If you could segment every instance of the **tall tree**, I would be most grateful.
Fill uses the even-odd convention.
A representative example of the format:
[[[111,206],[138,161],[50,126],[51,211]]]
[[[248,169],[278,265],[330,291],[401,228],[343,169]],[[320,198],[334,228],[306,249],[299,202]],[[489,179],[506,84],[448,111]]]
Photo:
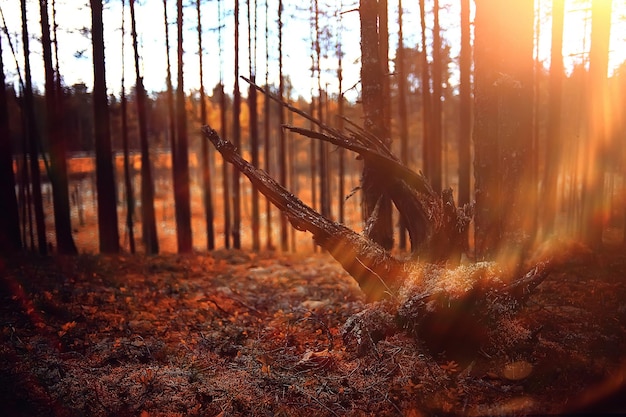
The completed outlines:
[[[0,39],[0,213],[4,213],[0,217],[0,253],[6,253],[20,250],[22,246],[19,224],[19,216],[17,200],[15,192],[15,178],[13,168],[13,151],[11,141],[4,70],[2,55],[1,36]]]
[[[29,155],[30,175],[32,182],[32,196],[35,219],[35,223],[37,231],[37,240],[38,250],[41,255],[46,255],[48,250],[48,246],[46,238],[46,230],[41,187],[41,174],[39,164],[39,151],[41,144],[40,134],[35,115],[30,60],[29,34],[28,30],[27,17],[26,0],[21,0],[22,40],[24,60],[24,111],[26,115],[26,121],[25,126],[28,139],[27,144],[27,151]]]
[[[278,32],[279,72],[279,87],[278,96],[283,101],[284,93],[283,57],[283,25],[282,21],[283,17],[283,0],[278,0]],[[284,129],[280,129],[279,134],[279,181],[282,186],[287,186],[287,169],[286,162],[287,157],[286,150],[286,141]],[[282,251],[288,251],[288,241],[287,220],[285,216],[281,216],[280,229],[280,238]],[[285,122],[285,113],[284,108],[280,105],[279,112],[279,125],[282,126]]]
[[[425,0],[419,0],[420,17],[421,27],[421,68],[422,70],[420,75],[421,85],[422,111],[422,153],[423,169],[426,174],[430,179],[432,170],[431,131],[431,125],[432,105],[430,89],[430,72],[428,59],[426,33]]]
[[[587,106],[587,148],[589,152],[587,170],[584,174],[583,195],[583,236],[586,242],[593,248],[600,248],[602,244],[602,237],[604,226],[603,214],[604,184],[608,147],[608,135],[606,127],[606,106],[609,45],[611,26],[611,20],[612,0],[592,0],[592,18],[591,41],[589,57],[589,70],[587,88],[588,95]]]
[[[251,160],[252,164],[255,168],[259,168],[259,141],[258,124],[257,101],[257,91],[251,84],[248,91],[249,125]],[[250,79],[254,84],[256,81],[256,57],[257,27],[256,23],[257,17],[257,9],[256,0],[247,0],[248,34],[248,43],[249,69]],[[252,188],[252,249],[257,252],[260,248],[259,193],[257,187],[253,183]]]
[[[133,44],[136,81],[136,89],[137,115],[139,127],[139,131],[141,154],[141,195],[142,217],[142,237],[146,254],[152,255],[159,253],[159,247],[156,226],[156,221],[154,205],[154,186],[150,161],[150,156],[147,132],[146,103],[146,93],[143,84],[143,80],[140,74],[139,58],[134,4],[135,0],[130,0],[131,24],[131,28]]]
[[[398,89],[398,115],[400,147],[400,157],[403,164],[408,167],[408,152],[408,129],[406,93],[407,87],[405,69],[405,58],[403,38],[403,15],[402,0],[398,0],[398,47],[396,57],[396,73]],[[406,249],[407,244],[406,235],[406,229],[402,220],[400,222],[399,245],[400,249]]]
[[[563,41],[564,7],[564,0],[552,0],[552,23],[551,52],[549,82],[548,122],[546,142],[543,199],[543,231],[545,235],[553,232],[557,203],[557,184],[560,161],[559,145],[561,141],[561,111],[562,81],[564,76],[562,51]]]
[[[470,183],[471,161],[470,150],[471,128],[471,86],[470,82],[471,64],[470,5],[470,0],[461,0],[461,46],[459,62],[459,73],[460,78],[459,85],[459,110],[460,114],[459,129],[459,145],[458,149],[459,163],[458,204],[461,206],[470,203]]]
[[[207,248],[209,250],[213,250],[215,246],[214,237],[214,216],[212,198],[212,189],[211,168],[209,160],[208,141],[202,139],[201,144],[201,153],[203,188],[203,198],[205,213]],[[196,0],[197,21],[198,41],[199,68],[200,84],[200,116],[202,125],[207,125],[207,111],[205,91],[203,77],[203,58],[202,35],[201,12],[201,0]]]
[[[174,187],[175,213],[177,225],[177,241],[179,253],[190,253],[192,249],[191,215],[190,198],[187,122],[185,103],[184,82],[183,53],[183,9],[182,0],[177,0],[177,29],[178,37],[177,41],[178,73],[178,79],[176,95],[177,126],[176,145],[176,152],[173,166],[174,174]]]
[[[127,101],[125,90],[125,34],[125,5],[126,1],[122,0],[122,21],[121,30],[122,34],[121,47],[121,63],[122,67],[121,88],[121,129],[124,163],[124,179],[126,199],[126,225],[128,234],[130,254],[136,253],[134,231],[134,220],[133,220],[135,205],[135,201],[130,172],[130,162],[129,149],[128,128]]]
[[[337,129],[342,132],[344,125],[344,104],[345,102],[343,92],[343,60],[342,41],[341,34],[343,30],[342,14],[343,4],[341,0],[337,14],[338,24],[336,52],[338,62],[337,69],[338,88],[337,121]],[[343,148],[338,148],[338,206],[339,208],[338,219],[340,223],[344,223],[345,219],[345,206],[344,202],[345,198],[345,153]]]
[[[263,112],[264,116],[264,165],[265,171],[269,174],[271,174],[271,158],[270,131],[271,107],[270,96],[265,93],[264,98]],[[265,84],[266,88],[269,88],[269,2],[265,1]],[[272,213],[270,200],[266,198],[265,201],[266,223],[265,221],[266,237],[266,249],[273,249],[272,236],[272,224],[271,217]]]
[[[235,0],[234,17],[234,39],[235,43],[234,71],[233,112],[233,142],[239,151],[241,148],[241,128],[240,123],[241,101],[239,82],[239,0]],[[232,228],[233,246],[236,250],[241,248],[241,217],[240,174],[238,170],[233,170],[232,184],[233,200],[233,221]]]
[[[442,101],[443,97],[442,90],[442,48],[441,33],[439,21],[439,0],[434,0],[433,5],[433,39],[432,62],[432,115],[431,132],[429,148],[431,153],[429,157],[431,170],[427,174],[430,182],[435,192],[439,193],[442,189],[442,143],[443,139],[442,130]]]
[[[362,99],[365,129],[375,137],[377,142],[372,146],[389,148],[390,143],[388,128],[385,124],[383,89],[384,68],[381,62],[378,20],[378,4],[376,0],[360,0],[361,66]],[[364,218],[368,221],[366,232],[369,238],[378,243],[385,249],[390,249],[393,245],[393,233],[391,221],[391,200],[385,193],[384,187],[380,179],[380,173],[366,161],[363,168],[362,181]]]
[[[533,220],[526,214],[533,213],[537,185],[531,182],[531,142],[533,123],[533,42],[534,1],[522,0],[506,4],[497,0],[480,0],[476,2],[474,61],[475,65],[475,122],[474,127],[476,192],[475,231],[477,253],[479,258],[489,258],[504,253],[510,256],[509,260],[515,262],[524,250],[533,231],[528,229]]]
[[[109,113],[106,89],[104,40],[102,13],[102,0],[91,0],[92,20],[92,38],[94,77],[94,86],[93,90],[96,166],[96,179],[97,183],[99,244],[101,253],[119,253],[119,239],[114,172],[113,168]]]
[[[224,65],[222,53],[222,28],[223,14],[221,0],[218,0],[218,46],[220,66],[220,82],[219,86],[220,90],[219,98],[220,116],[220,129],[223,137],[227,137],[227,100],[223,80],[223,69]],[[230,175],[229,164],[223,163],[222,168],[223,209],[224,223],[224,245],[226,249],[230,249],[231,215],[231,204],[229,180]]]

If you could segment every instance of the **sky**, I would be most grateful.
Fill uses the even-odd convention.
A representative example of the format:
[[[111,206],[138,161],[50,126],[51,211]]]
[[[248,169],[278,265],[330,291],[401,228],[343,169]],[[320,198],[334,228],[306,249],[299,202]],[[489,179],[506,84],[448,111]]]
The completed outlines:
[[[320,20],[331,35],[331,39],[325,42],[328,52],[321,61],[322,83],[332,93],[337,93],[336,60],[335,48],[337,33],[341,32],[344,72],[343,90],[349,100],[358,96],[360,66],[359,15],[354,10],[358,0],[319,0],[320,8],[330,16]],[[56,0],[59,46],[60,70],[66,85],[84,82],[90,90],[93,82],[92,52],[88,29],[91,25],[90,9],[85,0]],[[227,92],[232,92],[234,77],[234,20],[232,0],[202,2],[204,85],[208,93],[222,78]],[[312,89],[317,89],[317,81],[311,79],[311,31],[309,3],[284,0],[283,27],[284,73],[290,77],[295,90],[292,95],[309,97]],[[147,91],[161,91],[165,88],[166,66],[163,2],[158,0],[136,0],[137,29],[139,36],[141,70]],[[119,94],[122,75],[122,6],[120,0],[110,0],[105,3],[104,16],[107,86],[110,94]],[[564,58],[567,69],[585,57],[580,52],[588,48],[590,23],[584,9],[589,0],[566,0],[566,18],[564,32]],[[195,1],[185,0],[183,37],[185,85],[186,92],[200,88]],[[36,88],[43,89],[43,65],[41,59],[39,1],[27,0],[33,80]],[[613,0],[613,14],[610,65],[613,69],[626,60],[626,2]],[[20,9],[18,0],[0,0],[0,4],[19,66],[23,74]],[[458,1],[441,0],[442,9],[440,19],[453,56],[457,56],[459,42]],[[269,83],[278,84],[277,0],[267,0],[269,37]],[[257,16],[256,69],[257,83],[264,84],[266,75],[265,42],[266,0],[257,0]],[[419,43],[420,29],[418,2],[404,0],[404,44],[413,47]],[[549,65],[550,38],[550,0],[539,0],[540,31],[539,54],[545,66]],[[240,1],[240,75],[249,76],[248,49],[247,7],[245,1]],[[127,90],[135,83],[129,13],[127,4],[124,70]],[[168,16],[173,82],[176,87],[176,1],[168,0]],[[8,44],[6,34],[1,33],[6,82],[17,82],[16,63]],[[397,44],[397,1],[390,0],[389,26],[390,34],[390,52],[392,56]],[[242,80],[240,89],[245,93],[247,87]],[[222,29],[218,31],[220,13],[222,17]],[[219,49],[221,35],[223,49]],[[218,2],[222,9],[218,14]]]

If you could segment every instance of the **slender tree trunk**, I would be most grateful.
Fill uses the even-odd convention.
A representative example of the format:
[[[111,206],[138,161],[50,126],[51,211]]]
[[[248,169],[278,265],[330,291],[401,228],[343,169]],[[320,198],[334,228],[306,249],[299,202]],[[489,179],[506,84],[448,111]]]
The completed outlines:
[[[215,246],[214,235],[214,214],[212,200],[212,187],[211,170],[208,146],[207,140],[201,140],[201,150],[203,187],[203,198],[205,213],[206,234],[207,244],[207,250],[213,250]],[[202,35],[201,12],[201,0],[196,0],[197,18],[198,40],[199,67],[200,85],[200,97],[201,125],[207,125],[207,112],[205,92],[203,78],[203,58]]]
[[[547,131],[545,161],[543,203],[544,201],[543,231],[544,235],[548,235],[554,230],[554,226],[557,207],[557,183],[560,164],[561,122],[561,104],[562,96],[563,64],[562,50],[563,42],[564,4],[564,0],[552,0],[552,30],[551,53],[549,81],[549,98],[548,109],[549,117]]]
[[[25,65],[24,107],[26,116],[26,121],[25,130],[28,137],[28,148],[30,168],[30,174],[32,181],[32,196],[35,218],[35,223],[37,231],[37,238],[38,250],[41,255],[46,255],[48,251],[43,203],[41,188],[41,174],[39,164],[39,152],[41,140],[40,135],[35,116],[30,61],[29,35],[27,21],[26,0],[21,0],[22,34],[22,42],[24,55]]]
[[[248,92],[248,100],[250,131],[249,129],[250,140],[251,163],[255,168],[259,168],[259,144],[258,123],[257,100],[257,90],[251,85]],[[256,1],[247,0],[248,16],[248,35],[249,57],[249,69],[250,79],[254,84],[256,81],[256,43],[257,35],[256,18],[257,14],[256,9]],[[257,252],[260,248],[259,192],[256,185],[252,184],[252,217],[251,221],[252,229],[252,249]],[[253,15],[251,8],[254,8]]]
[[[222,40],[222,36],[221,32],[223,24],[222,7],[222,1],[218,0],[218,45],[220,65],[220,94],[219,98],[220,118],[220,129],[223,137],[227,137],[227,99],[224,88],[223,79],[223,75]],[[224,224],[224,247],[228,250],[230,247],[231,224],[230,193],[229,177],[231,176],[228,164],[223,162],[222,167],[223,210]]]
[[[434,22],[433,31],[432,73],[432,122],[431,139],[429,147],[431,153],[430,157],[431,171],[429,176],[429,180],[435,192],[440,193],[442,189],[442,144],[443,140],[442,129],[442,48],[439,19],[439,0],[434,0],[433,7]]]
[[[461,0],[461,36],[460,65],[460,81],[459,94],[460,106],[459,143],[459,168],[458,205],[461,206],[470,203],[470,186],[471,158],[470,150],[471,128],[471,86],[470,82],[471,64],[470,13],[470,0]]]
[[[0,213],[3,213],[0,217],[0,253],[5,253],[19,251],[22,247],[22,242],[20,234],[18,205],[15,190],[15,177],[13,169],[13,154],[9,124],[9,120],[4,70],[2,56],[1,37],[0,39]]]
[[[278,0],[278,17],[279,57],[279,89],[278,94],[280,99],[283,100],[284,96],[283,56],[283,28],[282,26],[283,0]],[[284,129],[280,129],[279,134],[279,178],[280,182],[283,186],[287,186],[286,146]],[[288,241],[287,220],[285,216],[281,214],[280,237],[282,251],[288,251]],[[285,121],[285,114],[282,105],[279,109],[279,126],[283,125]]]
[[[422,149],[422,154],[423,168],[426,175],[429,179],[432,177],[432,163],[431,159],[432,151],[431,152],[432,145],[431,122],[432,106],[430,90],[430,75],[427,50],[426,37],[425,0],[419,0],[421,31],[421,87],[422,109],[423,144]]]
[[[381,141],[380,146],[389,147],[390,143],[387,126],[385,126],[385,117],[383,80],[385,76],[380,56],[380,40],[378,30],[378,5],[376,0],[361,0],[360,4],[361,26],[361,57],[362,66],[361,71],[362,95],[365,129]],[[393,245],[393,233],[391,221],[391,202],[378,178],[380,174],[365,161],[362,176],[362,184],[364,199],[364,218],[368,220],[367,234],[370,239],[386,249],[390,249]]]
[[[583,205],[583,236],[586,242],[595,249],[601,248],[604,225],[604,188],[605,166],[609,149],[608,142],[609,140],[606,127],[606,108],[608,60],[611,25],[611,18],[612,0],[592,0],[592,28],[589,61],[587,113],[588,120],[587,145],[589,152],[587,170],[583,191],[584,198]]]
[[[119,253],[119,239],[114,172],[113,168],[109,113],[106,89],[104,42],[102,14],[102,0],[91,0],[92,18],[92,35],[94,74],[94,88],[93,92],[94,108],[94,120],[96,151],[96,177],[98,193],[98,224],[100,249],[101,253]]]
[[[135,205],[135,201],[131,178],[130,165],[128,131],[127,102],[125,91],[125,79],[124,75],[125,63],[124,55],[125,49],[125,0],[122,3],[122,38],[121,59],[122,67],[121,90],[121,129],[124,162],[124,179],[126,198],[126,224],[129,240],[129,248],[131,255],[136,252],[134,232],[134,225],[133,220]]]
[[[271,107],[270,96],[266,94],[264,98],[264,163],[265,171],[269,174],[271,174],[271,156],[270,131]],[[265,69],[265,87],[269,89],[269,2],[266,1],[265,6],[265,60],[266,64]],[[265,222],[266,231],[266,249],[273,249],[272,236],[272,224],[271,217],[272,213],[270,201],[267,197],[265,200],[266,224]]]
[[[342,64],[343,58],[341,34],[343,27],[341,19],[341,13],[338,13],[339,17],[339,38],[337,42],[337,51],[338,65],[337,69],[338,87],[338,105],[337,111],[338,115],[337,124],[338,131],[343,131],[344,125],[344,107],[343,84],[343,69]],[[340,223],[345,223],[345,173],[346,169],[345,164],[345,152],[343,148],[338,148],[338,206],[339,210],[338,217]],[[339,7],[343,6],[342,2]]]
[[[141,152],[141,194],[142,216],[142,237],[146,254],[150,255],[157,254],[159,251],[154,204],[154,182],[153,182],[147,133],[146,104],[146,93],[143,85],[143,81],[140,75],[136,25],[134,7],[134,0],[130,0],[131,21],[134,56],[135,71],[136,75],[137,113],[138,120]]]
[[[185,104],[184,81],[183,54],[183,9],[182,0],[177,0],[177,14],[178,46],[177,50],[178,62],[178,82],[176,95],[177,127],[175,164],[173,166],[175,180],[174,183],[175,209],[177,225],[177,241],[179,253],[190,253],[192,249],[191,214],[190,199],[187,122]]]
[[[405,57],[403,41],[403,19],[402,0],[398,0],[398,48],[396,56],[396,73],[398,89],[398,115],[400,143],[400,159],[405,166],[409,166],[408,147],[408,127],[407,114],[406,91]],[[399,244],[400,249],[406,249],[407,245],[406,232],[406,228],[402,219],[400,219]]]
[[[235,65],[234,72],[233,111],[233,141],[239,152],[241,148],[241,130],[240,123],[241,101],[239,81],[239,0],[235,0],[234,19],[235,52],[234,65]],[[241,248],[241,217],[240,174],[237,170],[233,170],[232,184],[233,200],[233,223],[232,228],[233,246],[236,250]]]

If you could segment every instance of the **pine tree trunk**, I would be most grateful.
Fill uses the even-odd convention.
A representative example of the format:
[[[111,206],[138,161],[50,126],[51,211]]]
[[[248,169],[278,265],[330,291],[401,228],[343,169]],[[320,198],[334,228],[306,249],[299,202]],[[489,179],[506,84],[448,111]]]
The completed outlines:
[[[139,68],[139,58],[137,42],[137,36],[134,5],[134,0],[130,0],[131,23],[134,55],[134,61],[136,77],[136,90],[137,114],[139,129],[141,156],[141,195],[142,217],[142,238],[144,245],[146,254],[150,255],[157,254],[159,251],[154,204],[154,186],[147,133],[146,100],[146,94]]]
[[[119,253],[119,236],[117,215],[115,182],[113,166],[108,103],[106,91],[104,44],[104,38],[102,16],[102,0],[91,0],[92,16],[92,36],[94,68],[94,118],[96,153],[96,176],[98,195],[98,227],[100,239],[100,252],[105,253]]]
[[[19,251],[22,247],[22,243],[20,234],[18,205],[15,190],[15,177],[13,167],[13,152],[11,142],[11,137],[9,127],[9,120],[4,70],[2,55],[1,38],[0,40],[0,213],[4,213],[0,218],[0,253],[7,253]]]
[[[190,253],[193,249],[192,244],[191,221],[190,194],[190,179],[189,175],[187,121],[187,117],[185,105],[184,80],[183,51],[183,9],[182,0],[177,0],[177,28],[178,36],[177,49],[178,63],[177,67],[178,73],[178,82],[176,94],[176,106],[177,130],[175,164],[173,165],[174,177],[174,192],[178,253]]]
[[[35,223],[37,231],[37,240],[38,252],[42,255],[46,255],[48,251],[48,243],[46,237],[46,230],[41,187],[41,174],[39,164],[39,152],[41,144],[41,137],[37,125],[35,116],[31,72],[30,60],[29,35],[27,21],[27,17],[26,0],[21,0],[22,36],[23,51],[25,63],[24,67],[25,73],[24,103],[26,118],[26,134],[28,138],[27,149],[29,156],[30,173],[32,184],[32,196],[35,218]]]

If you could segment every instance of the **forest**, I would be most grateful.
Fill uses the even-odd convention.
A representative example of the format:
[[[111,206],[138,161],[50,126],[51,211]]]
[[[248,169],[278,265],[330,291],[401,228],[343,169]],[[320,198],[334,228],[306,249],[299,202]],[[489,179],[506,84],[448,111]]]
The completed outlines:
[[[626,6],[611,0],[417,0],[314,0],[306,4],[284,0],[90,0],[87,4],[64,0],[0,2],[0,298],[0,397],[9,416],[137,415],[141,416],[332,415],[527,415],[626,412],[626,253]]]

